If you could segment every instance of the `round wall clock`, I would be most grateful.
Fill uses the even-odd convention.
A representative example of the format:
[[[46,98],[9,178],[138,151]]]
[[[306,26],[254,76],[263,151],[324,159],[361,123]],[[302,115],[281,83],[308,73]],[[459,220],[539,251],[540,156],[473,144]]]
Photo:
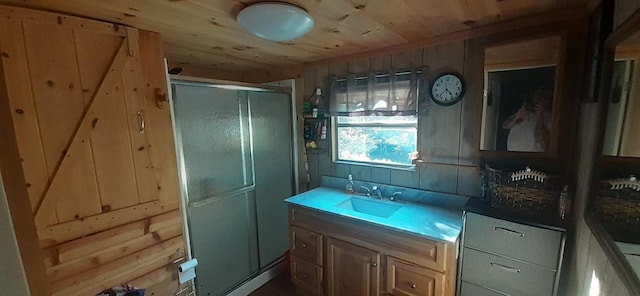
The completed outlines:
[[[432,85],[431,90],[431,96],[433,101],[438,104],[444,106],[450,106],[455,104],[461,100],[464,94],[465,89],[464,80],[459,75],[452,73],[447,73],[439,76],[435,79]]]

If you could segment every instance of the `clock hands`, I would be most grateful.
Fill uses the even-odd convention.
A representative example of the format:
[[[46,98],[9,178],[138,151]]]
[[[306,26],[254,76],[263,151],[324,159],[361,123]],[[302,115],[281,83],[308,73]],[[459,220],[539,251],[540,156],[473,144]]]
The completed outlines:
[[[453,94],[449,90],[448,88],[445,88],[438,96],[442,98],[442,97],[445,93],[445,92],[449,93],[449,99],[453,98]]]

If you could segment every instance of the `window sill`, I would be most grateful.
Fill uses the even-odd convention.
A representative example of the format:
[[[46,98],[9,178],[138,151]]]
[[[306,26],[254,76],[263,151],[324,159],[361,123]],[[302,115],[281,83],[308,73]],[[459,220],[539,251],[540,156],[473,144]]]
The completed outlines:
[[[332,163],[348,165],[365,166],[375,168],[380,168],[397,170],[406,171],[416,171],[417,169],[416,165],[389,165],[374,163],[358,162],[352,161],[336,160]]]

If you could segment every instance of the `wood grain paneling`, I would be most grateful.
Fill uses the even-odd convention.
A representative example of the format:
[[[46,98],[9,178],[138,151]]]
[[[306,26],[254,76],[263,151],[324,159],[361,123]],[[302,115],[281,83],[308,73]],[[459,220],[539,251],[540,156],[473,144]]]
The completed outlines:
[[[453,193],[458,193],[458,171],[455,166],[459,161],[459,142],[461,138],[461,112],[462,104],[446,107],[439,106],[431,102],[427,94],[427,101],[421,103],[427,105],[426,112],[419,115],[419,133],[418,148],[424,160],[428,162],[428,168],[418,168],[414,171],[372,167],[362,165],[341,163],[333,163],[330,157],[318,157],[318,167],[331,167],[330,176],[346,178],[351,173],[356,180],[377,182],[381,183]],[[438,74],[449,72],[463,73],[465,69],[466,42],[455,42],[429,48],[420,48],[389,54],[309,68],[304,72],[305,90],[311,91],[316,87],[322,86],[321,82],[328,81],[329,77],[334,75],[343,77],[349,73],[385,72],[393,69],[426,68],[428,80],[432,80]],[[317,185],[322,175],[312,170],[312,183]],[[470,187],[478,183],[473,180],[459,193],[468,193],[473,191]],[[328,93],[326,85],[322,93]],[[437,165],[438,163],[455,165]]]
[[[89,142],[81,143],[71,151],[66,151],[76,129],[76,125],[83,115],[84,105],[77,63],[72,30],[59,25],[44,28],[42,24],[31,22],[23,22],[23,28],[24,40],[34,94],[34,101],[37,111],[43,146],[50,178],[54,178],[67,152],[73,157],[67,161],[69,169],[60,171],[62,177],[67,180],[76,180],[75,185],[65,192],[79,206],[74,208],[62,207],[55,207],[57,220],[50,216],[44,217],[43,223],[49,223],[57,221],[63,222],[72,220],[77,216],[81,217],[96,214],[101,211],[92,153]],[[46,194],[54,196],[60,192],[53,190]],[[43,52],[42,48],[51,48]]]
[[[109,288],[131,280],[132,275],[136,274],[143,275],[152,272],[156,269],[161,267],[174,260],[173,255],[177,253],[180,249],[184,248],[184,238],[179,236],[130,255],[123,257],[95,268],[52,283],[53,295],[84,295]]]
[[[441,106],[430,100],[422,103],[427,105],[420,117],[418,130],[420,139],[420,155],[423,160],[430,162],[452,164],[458,164],[458,150],[460,138],[459,134],[461,127],[461,108],[462,104],[459,103],[452,106]],[[463,67],[465,59],[465,46],[464,42],[457,42],[429,48],[424,50],[424,64],[429,68],[428,77],[429,84],[439,76],[445,73],[453,73],[462,74],[464,70]],[[473,99],[466,96],[465,99]]]
[[[22,158],[18,148],[20,144],[25,144],[16,136],[14,124],[30,123],[12,119],[11,102],[17,100],[11,96],[21,95],[26,88],[25,85],[14,85],[6,77],[16,77],[25,78],[25,73],[18,74],[6,70],[9,65],[18,65],[22,63],[9,62],[11,55],[6,51],[10,46],[5,38],[13,38],[21,31],[6,35],[4,30],[18,29],[20,26],[0,26],[1,33],[0,48],[3,53],[0,62],[1,69],[0,74],[0,169],[2,173],[2,181],[10,213],[16,240],[30,294],[36,296],[50,295],[48,282],[44,269],[43,258],[37,242],[36,226],[32,216],[32,209],[28,191],[29,187],[24,174]],[[41,156],[41,149],[30,150]],[[22,98],[29,99],[29,95]],[[21,91],[11,90],[16,88]],[[19,57],[18,53],[13,57]],[[28,81],[28,78],[22,81]],[[24,131],[29,129],[20,129]]]
[[[515,39],[522,40],[528,36],[549,36],[550,32],[563,32],[572,36],[566,43],[575,55],[567,59],[567,71],[560,74],[569,77],[578,77],[579,67],[577,61],[579,54],[578,44],[583,36],[584,23],[580,21],[567,21],[563,18],[561,22],[530,27],[522,26],[518,30],[464,40],[457,40],[423,48],[407,49],[397,52],[381,52],[371,57],[364,55],[354,55],[352,59],[337,59],[328,65],[328,75],[344,76],[348,73],[357,73],[368,68],[374,72],[380,72],[411,67],[421,67],[425,69],[429,82],[442,73],[454,72],[463,76],[466,83],[466,91],[463,99],[460,103],[447,107],[440,106],[432,102],[429,95],[426,95],[419,113],[418,127],[418,149],[424,162],[418,165],[415,171],[407,171],[399,169],[389,169],[389,182],[385,182],[386,178],[375,179],[381,183],[472,196],[480,196],[480,179],[478,167],[480,163],[479,142],[483,89],[484,47],[489,42],[497,43]],[[357,180],[372,181],[372,169],[362,165],[332,162],[330,175],[344,178],[351,173]],[[577,100],[577,82],[567,77],[562,88],[563,95],[572,99],[563,100],[561,110],[574,107]],[[327,65],[310,63],[304,73],[313,73],[313,81],[327,81],[324,73],[317,70]],[[569,132],[575,123],[570,116],[564,116],[565,120],[561,127],[563,135]],[[561,157],[560,162],[546,161],[551,164],[563,168],[570,162],[570,157]],[[559,155],[568,156],[573,144],[563,143]],[[312,179],[318,179],[322,176],[312,174]],[[318,160],[328,162],[328,158]],[[523,51],[531,50],[526,47]]]
[[[121,73],[125,60],[124,44],[122,44],[103,80],[100,87],[88,108],[83,114],[70,136],[69,143],[65,145],[60,156],[60,161],[51,174],[49,187],[36,211],[36,223],[39,227],[44,226],[53,214],[53,209],[55,209],[60,222],[64,222],[96,214],[102,211],[99,199],[98,186],[95,179],[96,173],[93,160],[91,146],[91,133],[98,123],[101,115],[101,110],[108,101],[109,94],[113,89],[117,81],[116,77]],[[57,201],[70,199],[70,205],[82,198],[83,202],[77,203],[84,207],[64,207]],[[77,186],[67,187],[66,183],[75,180],[81,180],[86,182],[87,174],[91,182]],[[38,118],[41,125],[46,124],[48,118]],[[41,96],[46,96],[46,90],[41,90]],[[89,172],[82,170],[92,168]],[[47,30],[43,26],[41,30]]]
[[[480,132],[481,118],[482,98],[483,98],[484,78],[483,70],[484,64],[484,47],[481,41],[476,39],[466,41],[464,68],[464,74],[466,78],[466,87],[465,98],[462,100],[460,133],[459,164],[471,166],[477,166],[479,162]]]
[[[102,105],[100,120],[91,134],[91,146],[98,184],[118,184],[118,186],[99,186],[99,194],[101,207],[115,210],[139,204],[135,172],[130,139],[127,110],[125,104],[122,81],[118,81],[114,89],[106,99],[106,104]]]
[[[58,249],[65,247],[70,248],[70,245],[79,245],[80,250],[72,249],[78,256],[64,262],[62,256],[71,252],[60,253],[60,263],[54,265],[47,269],[47,273],[51,281],[56,281],[115,260],[117,259],[153,246],[158,243],[178,236],[182,234],[182,224],[176,224],[164,228],[149,232],[145,234],[144,227],[145,221],[139,221],[110,231],[110,236],[112,243],[106,243],[103,245],[98,242],[100,246],[90,253],[80,254],[77,253],[81,250],[87,250],[91,248],[91,240],[88,247],[84,246],[86,239],[71,242],[65,245],[61,245]],[[101,233],[94,236],[89,236],[93,241],[100,236],[106,236]],[[113,231],[118,231],[114,235]]]
[[[128,132],[130,140],[130,148],[133,158],[133,163],[137,186],[137,195],[140,203],[150,202],[157,199],[157,184],[151,161],[151,155],[154,150],[150,149],[150,145],[146,133],[141,132],[139,113],[140,111],[143,117],[146,104],[143,90],[145,87],[145,82],[141,62],[139,55],[134,55],[125,66],[122,77],[122,84],[126,111]],[[140,52],[139,39],[139,34],[137,30],[127,28],[129,43],[129,50],[136,52]]]
[[[156,93],[157,89],[162,94],[167,95],[168,88],[164,68],[164,53],[159,45],[162,41],[161,36],[157,33],[145,31],[139,31],[139,44],[140,52],[145,53],[140,55],[141,67],[145,86],[143,95],[145,108],[144,113],[146,132],[150,154],[151,163],[150,167],[153,171],[156,179],[156,196],[163,204],[175,202],[179,195],[174,137],[169,108],[160,109],[156,107]]]
[[[15,123],[16,136],[19,147],[24,147],[22,153],[32,156],[22,160],[22,164],[32,208],[36,208],[47,184],[49,176],[44,153],[40,132],[27,61],[26,51],[20,22],[4,22],[0,29],[0,35],[4,36],[0,41],[0,47],[3,53],[3,68],[13,69],[11,75],[3,75],[4,79],[8,85],[13,85],[7,91],[12,118]]]
[[[555,1],[551,0],[529,1],[495,1],[491,0],[473,1],[456,0],[442,3],[436,0],[402,0],[356,3],[346,0],[311,1],[307,0],[289,1],[307,10],[315,20],[315,27],[309,34],[291,42],[270,42],[254,36],[242,29],[235,20],[237,13],[248,4],[256,1],[207,1],[203,0],[150,2],[94,1],[70,0],[66,1],[44,0],[10,0],[4,2],[74,14],[159,32],[165,37],[165,48],[172,66],[195,65],[212,71],[265,70],[275,66],[279,67],[341,56],[396,45],[401,45],[446,34],[528,16],[561,10],[587,11],[587,0]]]
[[[175,279],[176,266],[172,262],[185,256],[182,217],[178,204],[177,176],[170,110],[156,104],[156,96],[167,92],[160,35],[79,18],[0,6],[0,49],[2,56],[0,83],[0,109],[6,122],[2,124],[2,169],[16,231],[32,295],[93,295],[108,288],[135,280],[154,287],[154,292],[160,295],[174,294],[180,289]],[[141,118],[147,127],[141,132]]]

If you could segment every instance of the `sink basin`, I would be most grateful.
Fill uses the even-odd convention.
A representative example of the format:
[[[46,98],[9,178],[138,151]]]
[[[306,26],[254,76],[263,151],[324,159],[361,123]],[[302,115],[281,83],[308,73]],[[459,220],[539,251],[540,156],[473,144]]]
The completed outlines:
[[[351,197],[345,201],[338,204],[337,207],[354,211],[361,213],[377,216],[383,218],[388,218],[401,208],[401,206],[382,202],[377,200],[354,197]]]

